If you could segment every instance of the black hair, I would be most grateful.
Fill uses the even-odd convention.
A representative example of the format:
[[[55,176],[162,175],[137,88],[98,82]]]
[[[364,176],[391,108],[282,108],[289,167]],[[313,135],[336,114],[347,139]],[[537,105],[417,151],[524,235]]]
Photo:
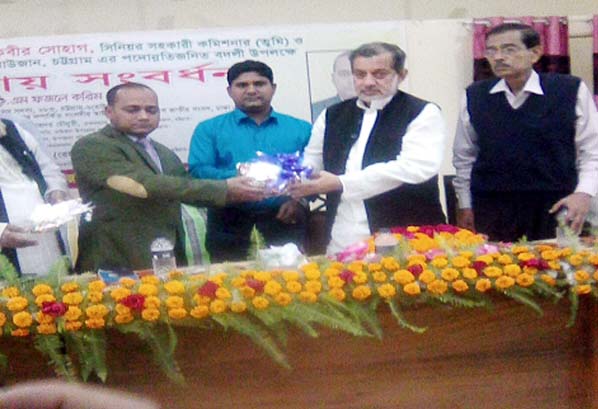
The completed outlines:
[[[541,44],[540,43],[540,35],[535,29],[528,25],[520,23],[504,23],[491,28],[486,34],[486,38],[487,40],[490,36],[504,33],[512,31],[516,31],[520,32],[521,40],[528,50],[529,49]]]
[[[248,72],[254,72],[261,76],[266,77],[273,85],[273,73],[271,68],[266,64],[262,62],[253,60],[248,60],[234,64],[228,69],[227,76],[227,80],[230,87],[233,81],[241,75]]]

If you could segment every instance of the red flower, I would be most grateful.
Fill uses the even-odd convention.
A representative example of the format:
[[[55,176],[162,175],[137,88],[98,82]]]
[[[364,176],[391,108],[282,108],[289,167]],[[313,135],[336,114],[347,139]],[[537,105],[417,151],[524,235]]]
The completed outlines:
[[[410,266],[406,269],[409,271],[417,278],[423,271],[423,267],[419,264],[415,264]]]
[[[349,283],[353,282],[353,279],[355,275],[355,273],[349,270],[343,270],[339,275],[339,277],[347,283]]]
[[[482,261],[474,261],[473,265],[471,266],[478,272],[476,273],[481,274],[483,271],[488,265],[486,262]]]
[[[120,304],[121,304],[133,310],[140,311],[143,309],[145,300],[145,296],[141,294],[132,294],[120,300]]]
[[[546,270],[550,268],[548,262],[542,259],[540,259],[535,258],[529,260],[520,262],[520,266],[522,267],[526,267],[533,268],[540,270]]]
[[[212,299],[216,298],[216,291],[218,290],[219,286],[218,284],[212,281],[208,280],[197,290],[198,294],[202,296],[208,297]]]
[[[264,282],[256,279],[251,278],[247,278],[249,279],[246,279],[246,285],[254,290],[257,294],[261,294],[263,291],[265,284]]]
[[[68,309],[68,307],[66,304],[59,302],[46,302],[48,301],[42,303],[42,312],[47,315],[49,315],[55,318],[59,317],[64,315]]]

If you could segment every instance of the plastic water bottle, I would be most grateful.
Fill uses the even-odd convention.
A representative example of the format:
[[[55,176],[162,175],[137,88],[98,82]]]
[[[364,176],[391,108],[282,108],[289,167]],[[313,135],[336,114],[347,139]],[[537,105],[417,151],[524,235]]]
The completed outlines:
[[[398,240],[391,232],[389,228],[385,228],[379,230],[374,239],[374,242],[376,254],[384,256],[387,255],[392,255],[396,249],[398,244]]]
[[[152,262],[152,266],[155,274],[159,276],[165,276],[171,271],[176,269],[176,260],[174,254],[174,246],[172,242],[165,238],[161,237],[154,240],[151,245]]]

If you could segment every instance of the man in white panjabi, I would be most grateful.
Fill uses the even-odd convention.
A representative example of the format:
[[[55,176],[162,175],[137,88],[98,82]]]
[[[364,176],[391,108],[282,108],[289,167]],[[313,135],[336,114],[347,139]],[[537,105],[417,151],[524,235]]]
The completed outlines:
[[[55,203],[67,199],[67,187],[65,179],[59,168],[43,150],[37,140],[26,129],[11,121],[3,119],[0,123],[0,246],[3,254],[7,256],[22,275],[45,275],[55,262],[64,254],[63,247],[58,235],[54,231],[34,234],[25,234],[19,226],[25,224],[35,207],[46,202]]]

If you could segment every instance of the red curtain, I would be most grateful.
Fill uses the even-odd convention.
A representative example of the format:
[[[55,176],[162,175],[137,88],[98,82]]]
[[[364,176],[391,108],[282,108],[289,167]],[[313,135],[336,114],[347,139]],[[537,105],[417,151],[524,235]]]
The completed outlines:
[[[593,24],[593,68],[594,90],[594,100],[598,106],[598,15],[594,15],[592,20]]]
[[[566,17],[551,16],[538,18],[538,17],[527,16],[515,18],[493,17],[479,19],[475,19],[473,23],[473,31],[474,79],[475,81],[494,77],[488,62],[484,57],[485,41],[486,32],[495,26],[507,22],[519,22],[530,25],[540,34],[541,42],[544,48],[544,54],[540,60],[534,65],[535,70],[539,72],[553,72],[570,74],[570,62],[568,40],[568,27]]]

